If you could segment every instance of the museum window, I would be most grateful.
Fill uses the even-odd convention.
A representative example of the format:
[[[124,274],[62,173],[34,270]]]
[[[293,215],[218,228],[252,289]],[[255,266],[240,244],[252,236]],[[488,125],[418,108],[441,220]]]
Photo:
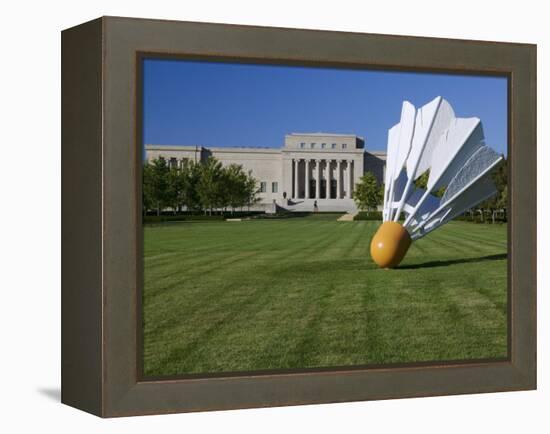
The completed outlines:
[[[314,143],[311,143],[311,147],[312,149],[315,148],[316,143],[312,142]]]
[[[331,147],[333,148],[331,149],[336,149],[337,145],[336,143],[332,143]]]
[[[321,146],[321,148],[324,148],[322,149],[326,148],[326,143],[322,143]]]
[[[278,193],[278,182],[272,182],[272,193]]]
[[[169,168],[172,169],[176,169],[178,164],[177,162],[177,158],[173,157],[169,159]]]
[[[342,144],[342,149],[346,149],[347,148],[347,144],[345,143]]]
[[[260,191],[261,193],[265,193],[267,189],[267,183],[265,182],[261,182],[260,185]]]
[[[305,147],[305,143],[303,142],[301,143],[300,144],[300,148],[304,149]]]

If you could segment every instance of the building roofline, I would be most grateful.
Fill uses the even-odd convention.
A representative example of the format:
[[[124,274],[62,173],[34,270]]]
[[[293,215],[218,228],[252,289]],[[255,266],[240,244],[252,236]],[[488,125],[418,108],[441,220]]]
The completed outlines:
[[[144,144],[144,149],[149,150],[190,150],[201,149],[204,147],[201,145],[164,145],[148,144]]]
[[[211,147],[199,145],[163,145],[145,144],[144,146],[145,150],[153,150],[176,151],[180,150],[189,151],[202,150],[218,152],[237,152],[235,153],[244,152],[269,153],[280,153],[282,148],[264,147],[244,147],[246,146],[238,147]]]
[[[286,135],[288,136],[311,136],[320,137],[324,136],[329,137],[355,137],[364,140],[364,137],[351,133],[347,134],[343,133],[331,133],[317,132],[307,133],[309,132],[301,133],[297,132],[293,132],[288,134]]]
[[[218,152],[247,152],[268,153],[281,153],[281,148],[265,147],[205,147],[206,150]]]
[[[240,153],[250,152],[255,153],[268,153],[272,154],[291,153],[295,152],[302,153],[343,153],[348,154],[353,153],[358,154],[367,153],[376,156],[386,156],[387,152],[379,150],[370,151],[363,148],[346,150],[346,151],[327,149],[295,149],[282,147],[278,148],[266,147],[208,147],[200,145],[165,145],[145,144],[144,149],[148,151],[203,151],[201,150],[217,152]]]

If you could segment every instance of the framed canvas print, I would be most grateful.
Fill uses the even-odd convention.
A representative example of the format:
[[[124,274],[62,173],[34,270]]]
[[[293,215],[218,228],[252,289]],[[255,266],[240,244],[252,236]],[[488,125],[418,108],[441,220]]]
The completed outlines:
[[[104,17],[62,32],[62,402],[103,417],[535,389],[536,379],[536,45]]]

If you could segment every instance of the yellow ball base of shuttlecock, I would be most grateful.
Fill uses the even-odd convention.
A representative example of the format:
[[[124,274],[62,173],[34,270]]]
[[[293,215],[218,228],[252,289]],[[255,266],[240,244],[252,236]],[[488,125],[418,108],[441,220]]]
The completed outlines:
[[[407,230],[399,223],[391,221],[387,221],[381,225],[375,234],[371,242],[370,249],[371,256],[374,262],[381,268],[394,268],[400,263],[406,254],[412,242],[411,238]]]

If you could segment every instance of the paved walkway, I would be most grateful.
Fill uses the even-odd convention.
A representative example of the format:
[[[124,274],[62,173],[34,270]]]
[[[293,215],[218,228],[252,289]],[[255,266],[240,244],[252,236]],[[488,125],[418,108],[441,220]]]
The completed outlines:
[[[338,218],[337,221],[353,221],[355,216],[358,214],[358,211],[354,211],[356,212],[347,213]]]

